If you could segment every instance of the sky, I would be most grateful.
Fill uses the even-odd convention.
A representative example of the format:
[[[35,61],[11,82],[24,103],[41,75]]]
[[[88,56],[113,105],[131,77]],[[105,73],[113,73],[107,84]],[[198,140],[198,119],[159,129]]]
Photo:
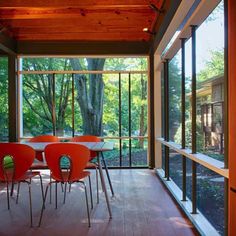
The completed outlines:
[[[211,53],[209,52],[213,51],[222,50],[224,47],[224,25],[223,8],[221,4],[221,8],[216,8],[213,12],[213,16],[214,16],[213,20],[208,20],[208,19],[202,23],[199,27],[196,32],[196,49],[197,69],[196,67],[197,73],[202,70],[205,66],[205,62],[210,60],[211,58]],[[186,58],[189,58],[189,60],[186,60],[186,76],[191,76],[191,44],[190,39],[186,44]]]

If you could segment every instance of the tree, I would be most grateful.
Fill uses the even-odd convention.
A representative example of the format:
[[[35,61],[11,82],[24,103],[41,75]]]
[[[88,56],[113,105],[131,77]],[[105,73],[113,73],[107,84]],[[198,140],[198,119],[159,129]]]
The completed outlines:
[[[211,51],[211,58],[207,61],[206,61],[204,69],[200,71],[197,77],[199,83],[200,82],[206,80],[215,76],[224,74],[224,51],[222,48],[221,50],[215,51]]]
[[[70,81],[71,79],[69,75],[64,74],[59,78],[55,78],[55,105],[54,102],[54,85],[53,76],[50,74],[39,74],[35,75],[25,75],[23,79],[23,98],[27,105],[23,107],[25,116],[24,122],[24,126],[27,130],[34,135],[45,133],[51,133],[54,127],[58,136],[63,135],[65,124],[66,109],[68,105],[69,101],[69,97],[71,93]],[[53,58],[48,58],[34,59],[26,60],[24,65],[27,69],[31,68],[31,69],[40,71],[53,70],[53,67],[61,68],[65,71],[69,65],[69,60],[60,60],[56,63]]]
[[[8,137],[8,62],[7,57],[0,57],[0,95],[1,93],[0,100],[0,108],[1,106],[0,113],[0,140],[3,141],[7,141]]]
[[[102,74],[89,74],[88,76],[79,74],[75,74],[75,85],[78,92],[76,99],[79,104],[83,122],[83,130],[84,134],[89,134],[94,135],[101,136],[103,131],[102,124],[103,106],[104,88],[104,84]],[[100,71],[103,70],[105,59],[101,59],[87,58],[87,65],[88,70],[96,70]],[[73,70],[81,70],[83,69],[78,59],[71,58],[70,61]]]
[[[179,53],[170,61],[169,66],[169,124],[170,128],[169,132],[170,136],[170,140],[174,141],[175,134],[180,124],[181,120],[181,72],[179,63],[180,61],[180,53]]]

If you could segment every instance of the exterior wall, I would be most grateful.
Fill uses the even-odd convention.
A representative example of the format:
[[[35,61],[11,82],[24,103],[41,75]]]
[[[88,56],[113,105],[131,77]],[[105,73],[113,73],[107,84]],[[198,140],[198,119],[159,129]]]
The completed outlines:
[[[229,26],[228,31],[228,50],[229,54],[228,61],[228,93],[229,111],[228,115],[229,143],[228,147],[229,165],[229,235],[232,236],[236,235],[236,192],[233,191],[234,190],[236,191],[236,148],[235,150],[236,144],[236,117],[235,119],[236,111],[236,53],[236,0],[228,0],[228,22]]]

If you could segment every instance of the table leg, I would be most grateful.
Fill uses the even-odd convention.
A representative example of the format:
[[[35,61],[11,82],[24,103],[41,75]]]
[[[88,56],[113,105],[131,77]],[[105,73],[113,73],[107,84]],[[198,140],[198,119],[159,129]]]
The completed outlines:
[[[102,152],[101,153],[103,163],[106,173],[108,180],[112,195],[114,196],[114,193],[112,185],[110,178],[110,177],[106,163],[105,159]]]
[[[98,167],[101,180],[102,187],[105,195],[107,206],[110,218],[112,218],[112,214],[110,204],[108,195],[105,182],[103,174],[102,166],[100,162],[99,153],[97,153],[98,159]]]

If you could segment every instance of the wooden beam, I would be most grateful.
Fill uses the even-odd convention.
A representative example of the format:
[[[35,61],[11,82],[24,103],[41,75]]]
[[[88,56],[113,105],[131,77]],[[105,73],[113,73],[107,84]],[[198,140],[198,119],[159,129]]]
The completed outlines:
[[[167,14],[161,15],[161,18],[156,26],[158,29],[158,30],[153,43],[153,52],[155,52],[162,38],[170,23],[177,9],[181,2],[181,0],[174,0],[176,1],[170,0],[166,0],[164,3],[164,4],[163,8],[166,13]]]
[[[236,152],[235,148],[236,144],[236,124],[235,120],[236,108],[236,69],[235,65],[236,61],[236,0],[228,0],[228,104],[228,112],[229,110],[228,117],[228,127],[229,133],[228,146],[229,168],[229,227],[229,231],[228,235],[236,235],[236,226],[235,222],[236,214],[235,208],[236,210]]]
[[[139,8],[137,7],[133,7],[119,8],[115,7],[107,9],[102,9],[98,8],[94,9],[84,8],[85,9],[77,8],[55,8],[51,9],[43,8],[34,8],[6,9],[0,9],[0,19],[4,20],[8,19],[12,20],[21,19],[55,19],[60,18],[65,19],[69,17],[69,19],[84,19],[88,18],[95,19],[106,19],[110,17],[114,18],[122,18],[126,19],[136,17],[146,17],[150,18],[150,16],[154,17],[154,13],[147,5]]]
[[[9,140],[10,142],[14,142],[18,141],[18,90],[17,75],[16,71],[17,67],[17,60],[16,56],[12,55],[11,54],[8,58],[8,97],[9,117]]]
[[[99,5],[100,6],[104,6],[109,7],[107,6],[114,7],[118,6],[120,7],[124,6],[125,7],[135,5],[148,5],[151,3],[155,4],[158,8],[160,6],[159,2],[161,1],[153,0],[126,0],[128,1],[120,0],[113,1],[103,0],[98,0],[100,1],[94,0],[79,1],[77,0],[63,0],[65,1],[59,0],[55,0],[51,1],[45,0],[36,0],[38,1],[32,0],[8,0],[6,1],[0,1],[0,7],[5,8],[12,7],[10,8],[23,7],[74,7],[80,7],[91,6],[95,6]]]
[[[36,40],[34,41],[42,40],[46,41],[59,40],[70,41],[74,40],[83,41],[96,41],[98,37],[100,39],[98,40],[107,41],[118,41],[116,40],[125,41],[149,41],[149,39],[150,35],[148,35],[142,32],[135,32],[137,33],[129,32],[111,32],[107,33],[99,32],[93,32],[89,33],[88,31],[85,35],[85,33],[75,33],[77,32],[70,33],[57,33],[49,34],[51,33],[45,34],[41,34],[36,32],[33,34],[34,33],[28,34],[21,34],[19,33],[16,37],[17,40]]]
[[[1,33],[0,34],[0,50],[1,50],[6,53],[9,54],[15,54],[16,50],[16,41],[9,37]]]
[[[121,41],[113,42],[96,42],[98,41],[90,42],[77,42],[69,41],[71,42],[59,41],[18,41],[17,46],[17,53],[21,55],[148,55],[149,50],[150,46],[149,42],[136,42],[138,41],[126,42]]]

